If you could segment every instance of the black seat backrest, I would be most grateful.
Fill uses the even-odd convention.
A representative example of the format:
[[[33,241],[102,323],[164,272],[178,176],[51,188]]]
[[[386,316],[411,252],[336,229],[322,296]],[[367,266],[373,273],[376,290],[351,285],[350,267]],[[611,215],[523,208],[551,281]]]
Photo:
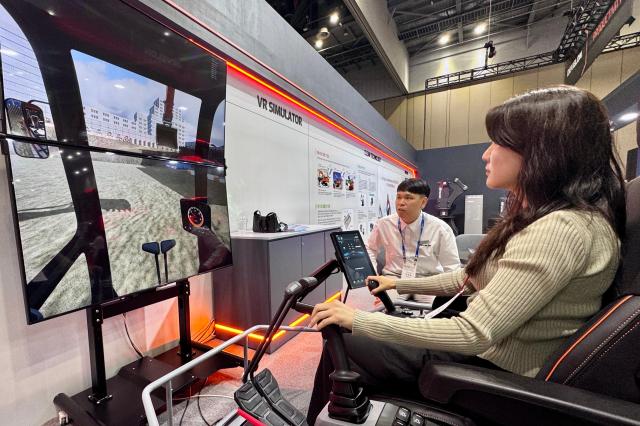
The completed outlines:
[[[538,379],[566,384],[634,402],[640,402],[640,351],[637,347],[640,343],[640,278],[640,177],[631,181],[627,187],[627,233],[623,248],[623,260],[615,281],[607,295],[611,301],[564,344],[550,358],[537,375]]]

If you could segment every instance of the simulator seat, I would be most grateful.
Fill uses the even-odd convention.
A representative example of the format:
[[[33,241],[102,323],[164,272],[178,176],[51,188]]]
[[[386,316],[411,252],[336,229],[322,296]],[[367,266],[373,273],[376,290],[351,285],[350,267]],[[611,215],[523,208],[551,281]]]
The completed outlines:
[[[640,425],[640,292],[640,176],[627,185],[627,231],[623,251],[623,261],[613,284],[605,295],[603,309],[599,312],[552,355],[534,379],[506,372],[450,363],[434,362],[425,367],[420,376],[420,391],[427,403],[472,419],[476,424],[525,425],[559,424],[566,425]],[[398,406],[397,397],[390,397],[386,391],[384,395],[372,395],[372,399],[393,401]]]

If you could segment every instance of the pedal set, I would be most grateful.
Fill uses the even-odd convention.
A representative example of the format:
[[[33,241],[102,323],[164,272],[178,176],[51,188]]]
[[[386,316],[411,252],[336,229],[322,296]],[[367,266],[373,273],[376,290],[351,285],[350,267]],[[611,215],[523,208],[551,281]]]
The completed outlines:
[[[234,398],[239,407],[242,411],[241,416],[246,418],[245,413],[258,422],[268,426],[288,426],[288,423],[279,416],[271,407],[267,401],[258,391],[252,382],[248,381],[241,386],[234,394]],[[248,419],[251,424],[257,424]]]
[[[234,394],[234,399],[242,411],[258,422],[268,426],[307,426],[306,417],[283,397],[276,380],[268,369],[264,369],[254,377],[254,381],[248,381],[241,386]]]
[[[291,424],[295,426],[307,426],[306,417],[282,396],[278,383],[268,368],[263,370],[255,376],[255,385],[269,402],[272,407],[279,413],[281,417],[285,419]]]

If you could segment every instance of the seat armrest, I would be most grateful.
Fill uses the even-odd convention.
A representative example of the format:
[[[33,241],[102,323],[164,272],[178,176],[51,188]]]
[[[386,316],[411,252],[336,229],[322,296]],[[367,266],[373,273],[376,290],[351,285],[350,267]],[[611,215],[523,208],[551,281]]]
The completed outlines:
[[[515,421],[519,424],[591,424],[622,425],[640,425],[640,405],[573,387],[526,377],[503,371],[492,370],[479,367],[440,362],[432,362],[425,367],[421,374],[419,386],[422,395],[429,400],[461,409],[467,414],[478,416],[491,423],[498,424],[509,424]]]

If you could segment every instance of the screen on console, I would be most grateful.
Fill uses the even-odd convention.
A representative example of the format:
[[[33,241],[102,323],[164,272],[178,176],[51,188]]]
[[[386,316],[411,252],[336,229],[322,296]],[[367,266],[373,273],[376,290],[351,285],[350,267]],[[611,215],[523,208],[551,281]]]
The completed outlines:
[[[349,287],[353,289],[366,286],[366,276],[376,275],[359,231],[347,231],[345,232],[335,232],[331,234],[332,240],[338,257],[338,261],[340,262]]]

